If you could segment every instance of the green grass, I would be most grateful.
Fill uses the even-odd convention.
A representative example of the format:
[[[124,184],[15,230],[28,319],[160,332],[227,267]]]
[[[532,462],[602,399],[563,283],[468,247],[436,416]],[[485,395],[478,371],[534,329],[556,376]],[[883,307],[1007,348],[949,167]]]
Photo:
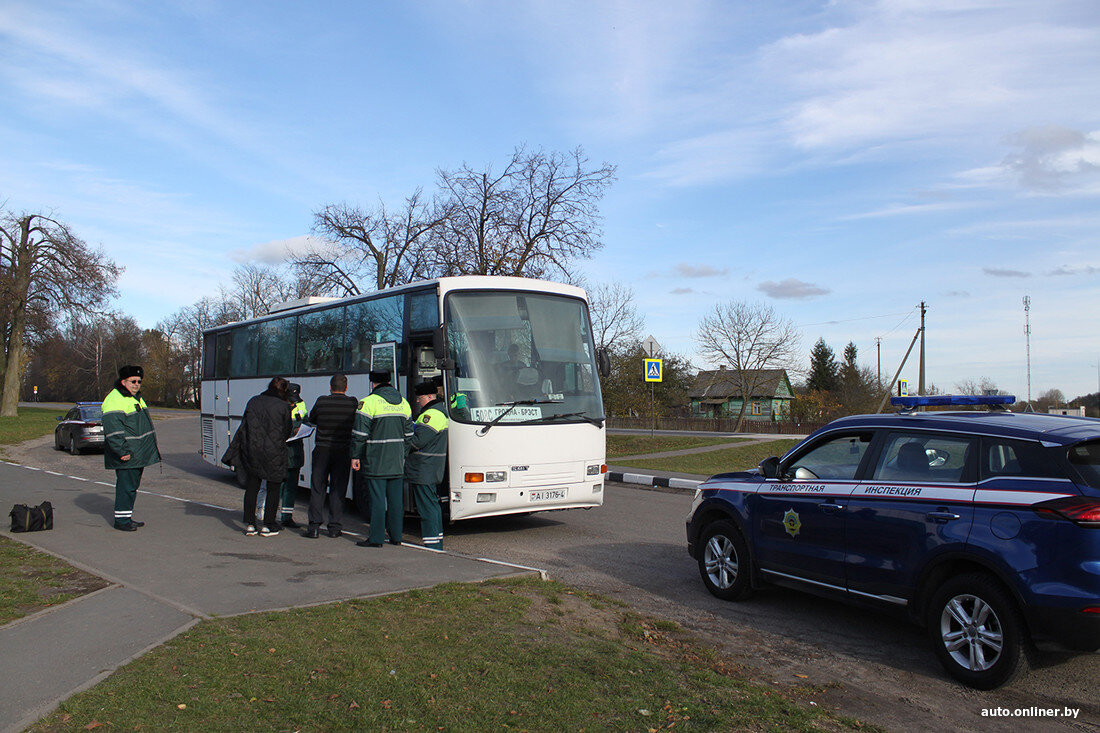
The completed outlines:
[[[673,457],[648,459],[637,459],[616,462],[616,466],[705,475],[756,468],[761,461],[770,456],[780,456],[800,441],[795,439],[778,439],[760,442],[754,442],[744,446]]]
[[[94,590],[107,586],[108,582],[72,567],[57,558],[0,535],[0,625],[4,624],[51,606],[57,605]]]
[[[749,682],[737,668],[687,639],[682,632],[556,583],[524,580],[444,585],[427,590],[290,611],[208,620],[116,672],[101,684],[70,699],[30,731],[126,730],[435,731],[524,730],[528,731],[713,730],[831,730],[863,726],[804,704],[772,687]]]
[[[47,408],[38,408],[20,407],[16,417],[0,417],[0,444],[9,445],[19,443],[53,433],[57,425],[57,417],[63,416],[67,411]]]
[[[607,458],[643,454],[740,442],[745,439],[732,438],[654,435],[634,434],[607,434]]]

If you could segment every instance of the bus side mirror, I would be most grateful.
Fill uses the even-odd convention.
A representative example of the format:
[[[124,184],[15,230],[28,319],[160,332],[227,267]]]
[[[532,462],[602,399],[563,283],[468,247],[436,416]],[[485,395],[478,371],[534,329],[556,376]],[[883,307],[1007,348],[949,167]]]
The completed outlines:
[[[455,366],[454,360],[446,357],[446,326],[442,324],[433,331],[432,341],[434,354],[436,355],[436,367],[442,370],[453,370]]]
[[[759,471],[762,476],[769,479],[777,479],[780,475],[780,462],[778,457],[773,456],[765,459],[759,465]]]
[[[611,361],[606,349],[601,347],[597,349],[596,353],[598,370],[601,378],[607,378],[611,372]]]

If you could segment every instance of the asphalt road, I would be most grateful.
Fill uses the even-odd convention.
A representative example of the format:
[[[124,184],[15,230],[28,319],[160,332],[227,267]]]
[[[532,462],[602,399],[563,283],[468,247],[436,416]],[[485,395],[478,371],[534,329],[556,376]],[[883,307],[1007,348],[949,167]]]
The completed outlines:
[[[1096,697],[1100,656],[1044,656],[1043,665],[1015,686],[985,693],[968,690],[949,680],[933,657],[920,629],[885,615],[782,589],[767,589],[740,603],[719,602],[706,592],[685,549],[684,521],[692,496],[611,483],[604,507],[465,522],[446,527],[445,548],[452,552],[503,559],[544,569],[555,579],[616,598],[640,612],[677,621],[704,642],[715,646],[761,679],[785,687],[812,687],[806,699],[889,729],[1018,730],[1100,730],[1100,705]],[[205,463],[198,454],[199,420],[193,413],[184,417],[165,417],[155,422],[165,465],[146,472],[143,489],[234,507],[242,498],[229,472]],[[51,439],[8,456],[77,475],[103,474],[101,457],[94,455],[75,457],[53,451]],[[992,716],[982,710],[1004,709],[1030,711],[1081,708],[1078,719]],[[409,521],[405,532],[415,542],[416,521]],[[304,499],[299,497],[299,520]]]

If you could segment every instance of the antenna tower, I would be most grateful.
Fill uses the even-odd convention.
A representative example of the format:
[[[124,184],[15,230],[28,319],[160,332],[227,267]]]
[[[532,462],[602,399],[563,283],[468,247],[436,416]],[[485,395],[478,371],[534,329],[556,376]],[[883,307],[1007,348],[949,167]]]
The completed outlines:
[[[1029,315],[1030,305],[1030,297],[1025,295],[1023,298],[1023,305],[1025,316],[1025,326],[1024,330],[1026,341],[1027,386],[1027,402],[1030,406],[1031,398],[1031,377],[1030,354],[1030,339],[1031,331]]]

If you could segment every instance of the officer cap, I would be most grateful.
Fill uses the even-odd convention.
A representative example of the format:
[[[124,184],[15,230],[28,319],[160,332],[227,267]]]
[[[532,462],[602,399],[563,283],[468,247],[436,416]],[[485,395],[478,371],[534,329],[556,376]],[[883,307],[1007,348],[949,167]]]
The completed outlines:
[[[389,384],[391,380],[391,376],[389,371],[369,371],[369,378],[372,383],[379,384]]]
[[[136,365],[126,365],[121,367],[118,372],[120,381],[135,377],[143,378],[143,367]]]
[[[419,396],[422,395],[435,395],[437,391],[436,386],[431,379],[420,383],[415,386],[415,394]]]

